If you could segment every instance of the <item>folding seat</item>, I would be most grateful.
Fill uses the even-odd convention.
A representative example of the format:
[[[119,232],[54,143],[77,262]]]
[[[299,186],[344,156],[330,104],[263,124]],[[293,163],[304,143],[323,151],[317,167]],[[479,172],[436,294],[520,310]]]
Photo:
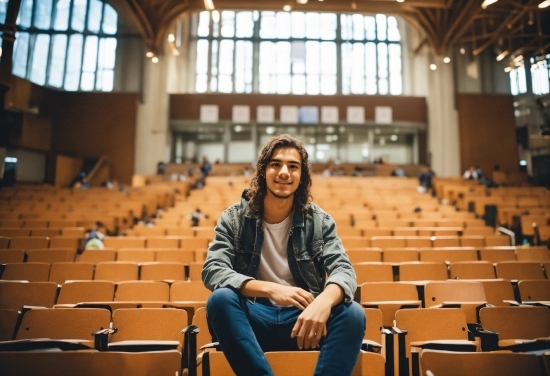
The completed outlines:
[[[183,236],[178,238],[180,238],[180,247],[181,249],[192,250],[200,248],[206,249],[208,246],[209,240],[204,238],[184,237]]]
[[[404,236],[409,237],[414,236],[414,237],[418,236],[418,228],[416,227],[398,227],[393,229],[393,235],[396,236]],[[431,247],[431,243],[430,241],[430,245]]]
[[[214,230],[215,226],[203,226],[199,227],[194,227],[194,237],[196,238],[205,239],[209,241],[213,239],[215,235]]]
[[[464,228],[462,232],[463,236],[490,236],[495,234],[495,229],[491,226],[479,226],[473,227],[469,226],[465,228]]]
[[[546,278],[541,264],[537,262],[507,261],[502,261],[495,264],[497,278],[513,280],[543,279]]]
[[[421,219],[417,219],[417,220],[412,221],[412,226],[415,227],[436,227],[436,220]]]
[[[202,249],[197,249],[193,250],[194,256],[195,254],[194,258],[195,262],[205,263],[203,262],[205,261],[207,256],[207,252],[208,252],[206,248]]]
[[[545,246],[541,246],[537,247],[516,247],[516,256],[518,261],[537,261],[539,262],[550,261],[550,250]]]
[[[480,249],[480,260],[495,263],[503,261],[516,261],[516,255],[515,250],[517,249],[513,246],[501,246],[499,247],[487,247]]]
[[[189,238],[194,236],[194,231],[191,227],[187,228],[182,226],[178,226],[176,227],[165,227],[167,237],[168,236],[176,236]]]
[[[416,285],[412,284],[396,282],[369,282],[361,284],[359,303],[366,308],[375,308],[381,310],[383,321],[383,326],[388,327],[394,326],[395,312],[400,309],[411,308],[420,308],[423,302],[419,299]]]
[[[62,233],[63,235],[63,230],[66,228],[76,227],[76,221],[60,219],[50,219],[49,224],[50,227],[56,228],[60,228],[62,229]]]
[[[168,302],[170,297],[169,291],[171,290],[167,283],[159,281],[123,281],[118,283],[115,293],[114,300],[116,302],[133,301],[144,302],[149,301]]]
[[[541,225],[537,227],[537,232],[539,244],[540,244],[540,242],[548,244],[550,240],[550,225]]]
[[[180,281],[172,284],[170,288],[170,302],[169,306],[185,309],[188,313],[190,319],[194,316],[195,312],[201,307],[205,307],[207,301],[211,294],[210,290],[206,288],[202,282],[196,282]]]
[[[521,225],[521,231],[523,236],[534,236],[535,232],[534,230],[535,226],[544,225],[548,225],[548,218],[544,215],[523,215],[520,217]]]
[[[468,375],[499,376],[512,376],[519,375],[542,376],[546,374],[542,369],[539,358],[536,354],[513,353],[507,352],[464,352],[424,350],[421,355],[421,361],[422,369],[429,371],[431,375],[459,376]]]
[[[50,226],[49,221],[50,220],[36,219],[28,219],[24,221],[24,228],[31,228],[29,229],[38,228],[46,228]]]
[[[135,236],[142,236],[146,237],[153,236],[165,236],[166,234],[166,230],[164,227],[156,226],[152,227],[142,226],[134,226],[128,233],[128,235]]]
[[[387,263],[367,262],[362,263],[358,263],[353,265],[356,275],[357,283],[362,284],[366,282],[392,282],[394,279],[393,272],[393,268],[391,264]]]
[[[154,349],[158,349],[158,345],[163,345],[181,350],[183,343],[183,336],[181,331],[187,327],[188,323],[187,311],[183,310],[170,308],[146,308],[128,309],[120,308],[113,312],[113,328],[117,328],[116,332],[110,335],[108,348],[111,350],[118,351],[149,351]]]
[[[445,227],[449,228],[453,227],[458,228],[464,228],[464,221],[459,219],[444,219],[442,220],[437,220],[435,224],[436,227]]]
[[[502,279],[498,279],[488,280],[484,279],[478,281],[483,284],[488,304],[495,306],[510,306],[511,302],[515,304],[515,293],[511,281]]]
[[[49,238],[45,237],[15,236],[11,238],[9,246],[12,249],[22,249],[26,250],[48,248],[49,244]]]
[[[60,288],[56,306],[67,305],[73,306],[79,303],[92,302],[104,302],[113,301],[115,288],[115,283],[108,281],[100,281],[94,280],[92,281],[71,281],[63,283]]]
[[[474,324],[478,323],[477,311],[487,304],[484,287],[481,283],[472,281],[439,281],[435,282],[429,282],[424,285],[424,306],[427,308],[459,308],[463,310],[466,315],[467,324]]]
[[[476,351],[476,342],[468,340],[468,330],[465,313],[460,309],[456,308],[440,309],[405,309],[396,311],[395,326],[400,330],[406,330],[407,334],[404,336],[405,344],[406,358],[409,359],[409,369],[411,375],[417,375],[424,374],[424,371],[420,372],[419,353],[424,349],[431,349],[461,351]]]
[[[0,249],[0,264],[13,263],[21,263],[25,261],[25,258],[26,254],[24,250],[10,249]]]
[[[459,247],[460,245],[460,238],[457,236],[434,236],[433,239],[433,247]]]
[[[201,275],[202,269],[204,263],[202,262],[194,262],[190,264],[189,265],[189,270],[188,279],[193,282],[194,281],[202,281]]]
[[[50,237],[54,237],[61,236],[61,229],[59,228],[31,228],[31,236]]]
[[[478,261],[478,254],[476,248],[448,247],[443,247],[441,248],[425,249],[421,249],[419,253],[420,261],[425,262],[445,262],[449,263],[459,261]]]
[[[45,262],[51,264],[59,262],[74,262],[76,254],[76,250],[72,249],[32,249],[27,251],[27,262]]]
[[[489,236],[485,236],[485,244],[487,247],[502,246],[510,246],[511,244],[511,239],[509,236],[503,235],[493,235]]]
[[[174,281],[185,281],[185,266],[183,263],[175,262],[152,262],[150,263],[145,263],[141,264],[140,269],[140,280]]]
[[[386,336],[382,334],[383,320],[383,313],[378,309],[368,308],[364,308],[367,324],[364,339],[374,351],[367,351],[361,350],[352,375],[369,376],[376,376],[393,375],[394,365],[393,334]],[[385,351],[383,356],[381,351],[384,346]]]
[[[546,280],[523,280],[518,282],[518,290],[522,303],[527,304],[542,304],[550,307],[550,280],[544,279]]]
[[[117,251],[113,249],[89,249],[82,251],[84,252],[77,257],[76,262],[87,262],[96,264],[100,262],[106,262],[110,261],[114,262],[116,259]]]
[[[45,282],[49,280],[50,267],[50,263],[38,262],[27,262],[23,263],[13,263],[7,264],[2,275],[2,280],[17,280],[33,282]]]
[[[448,274],[447,265],[443,262],[404,262],[399,265],[399,281],[411,281],[434,280],[448,280]]]
[[[63,227],[62,230],[62,237],[72,237],[83,238],[85,234],[86,230],[84,227],[79,227],[74,226],[70,227]]]
[[[416,237],[406,237],[406,247],[432,247],[432,241],[431,237],[427,236],[418,236]]]
[[[516,306],[518,307],[485,307],[480,310],[480,317],[483,330],[495,333],[499,336],[497,337],[493,335],[494,340],[486,342],[482,333],[482,350],[487,351],[503,349],[515,351],[530,351],[544,349],[550,349],[550,343],[547,341],[550,336],[550,310],[546,307]],[[540,338],[540,341],[532,341]],[[487,336],[491,336],[489,332]]]
[[[138,263],[134,262],[100,262],[96,264],[96,267],[94,277],[95,280],[103,280],[115,282],[125,281],[132,280],[138,280],[138,274],[139,272]]]
[[[363,235],[363,231],[361,227],[357,226],[357,224],[356,223],[356,227],[343,226],[337,225],[337,230],[338,236],[343,237],[351,236],[352,237],[360,237]]]
[[[176,248],[181,248],[180,243],[182,238],[175,236],[147,236],[146,248],[167,248],[171,249]]]
[[[363,262],[382,262],[382,250],[378,249],[369,248],[364,250],[346,250],[346,254],[347,254],[352,264]]]
[[[399,263],[409,261],[419,261],[419,250],[416,248],[386,248],[383,252],[383,261],[387,263]]]
[[[49,281],[54,282],[60,284],[64,283],[69,280],[92,280],[94,272],[94,264],[90,263],[59,262],[51,264],[50,270]]]
[[[364,237],[356,236],[358,237],[341,237],[342,244],[345,249],[359,248],[363,248],[370,247],[370,242],[368,238]]]
[[[0,341],[8,341],[13,339],[15,334],[16,329],[20,314],[18,310],[12,309],[0,309]]]
[[[32,282],[6,281],[0,283],[0,309],[9,309],[22,310],[23,306],[36,306],[50,308],[54,305],[57,294],[57,284],[53,282]]]
[[[121,248],[145,248],[146,242],[146,237],[129,237],[119,236],[117,237],[105,237],[103,241],[105,247],[108,248],[120,249]]]
[[[270,365],[274,375],[281,376],[310,375],[313,375],[315,371],[317,360],[319,355],[319,351],[276,351],[272,352],[266,352],[265,356]]]
[[[4,228],[0,228],[0,236],[11,238],[18,237],[30,237],[30,233],[31,233],[30,229],[16,228],[12,228],[2,227]]]
[[[22,228],[25,222],[21,220],[15,219],[12,220],[8,219],[3,219],[1,220],[0,221],[0,228]]]
[[[7,249],[9,246],[10,239],[9,237],[1,236],[0,237],[0,249]]]
[[[400,248],[407,247],[406,237],[384,236],[375,236],[370,239],[371,245],[372,247],[376,247],[384,249],[389,248]]]
[[[368,228],[363,228],[363,236],[368,239],[378,236],[392,236],[393,232],[392,228],[376,228],[370,227]]]
[[[178,262],[186,264],[194,263],[195,259],[195,252],[190,250],[172,249],[156,249],[155,252],[155,261],[160,262]]]
[[[117,252],[117,261],[139,262],[150,262],[155,261],[155,251],[143,248],[120,248]]]
[[[378,227],[383,228],[407,227],[412,226],[412,225],[411,221],[396,219],[377,219],[377,221]]]
[[[493,264],[487,261],[456,261],[450,263],[450,278],[462,280],[463,279],[492,279],[496,278],[495,272]]]
[[[466,236],[464,235],[460,237],[460,245],[463,247],[474,247],[478,249],[484,247],[485,245],[485,237],[480,235],[468,235]]]

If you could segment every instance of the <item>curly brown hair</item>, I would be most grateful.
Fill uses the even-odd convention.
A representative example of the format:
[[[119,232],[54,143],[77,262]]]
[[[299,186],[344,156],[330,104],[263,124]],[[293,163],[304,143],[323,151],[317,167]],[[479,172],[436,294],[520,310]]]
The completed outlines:
[[[274,150],[278,148],[285,148],[290,147],[296,149],[299,153],[301,157],[301,178],[298,188],[294,194],[294,205],[296,210],[304,210],[312,199],[311,192],[312,178],[311,180],[312,173],[311,166],[308,159],[308,154],[300,138],[286,134],[282,134],[271,138],[264,146],[256,163],[256,170],[253,174],[247,194],[249,201],[249,209],[253,214],[257,214],[261,211],[267,190],[265,172]]]

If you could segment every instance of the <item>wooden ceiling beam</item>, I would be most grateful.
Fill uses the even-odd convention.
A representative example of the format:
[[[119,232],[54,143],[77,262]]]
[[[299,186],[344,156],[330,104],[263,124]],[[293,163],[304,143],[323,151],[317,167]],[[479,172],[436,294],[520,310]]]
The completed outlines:
[[[461,8],[459,13],[452,20],[449,28],[446,32],[443,38],[443,44],[451,46],[455,41],[459,39],[462,34],[469,28],[469,24],[473,22],[472,18],[479,10],[478,1],[474,0],[467,0],[465,5],[462,1],[460,4]],[[459,29],[457,28],[461,25],[463,26]]]

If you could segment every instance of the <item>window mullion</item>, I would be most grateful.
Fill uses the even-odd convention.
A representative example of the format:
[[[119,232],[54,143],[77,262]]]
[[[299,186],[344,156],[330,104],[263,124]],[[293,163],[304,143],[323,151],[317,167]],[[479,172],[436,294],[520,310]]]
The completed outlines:
[[[343,78],[342,71],[343,67],[342,60],[342,49],[341,26],[341,17],[337,15],[336,37],[335,41],[336,45],[336,53],[337,75],[337,90],[336,94],[341,95],[343,91],[342,89],[343,85]]]

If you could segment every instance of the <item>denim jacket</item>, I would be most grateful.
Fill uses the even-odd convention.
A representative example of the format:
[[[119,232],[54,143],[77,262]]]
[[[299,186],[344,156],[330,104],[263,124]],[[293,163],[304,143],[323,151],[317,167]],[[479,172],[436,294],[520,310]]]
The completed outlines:
[[[356,276],[348,257],[336,232],[336,227],[332,217],[315,204],[309,203],[304,211],[295,210],[290,231],[287,254],[290,271],[297,285],[315,296],[322,292],[325,286],[330,283],[338,284],[343,290],[346,302],[353,300],[356,287]],[[206,260],[203,267],[201,276],[205,286],[211,290],[224,287],[240,290],[244,282],[257,278],[263,240],[263,220],[260,215],[255,215],[250,212],[245,191],[241,197],[241,201],[225,210],[218,221],[215,230],[215,237],[209,248]]]

